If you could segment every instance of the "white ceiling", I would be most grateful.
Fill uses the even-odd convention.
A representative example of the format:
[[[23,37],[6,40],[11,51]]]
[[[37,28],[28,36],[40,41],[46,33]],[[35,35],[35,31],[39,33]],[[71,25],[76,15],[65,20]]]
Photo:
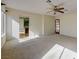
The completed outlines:
[[[47,16],[48,12],[47,14],[48,9],[46,9],[50,6],[45,2],[48,0],[4,0],[8,7],[21,10],[24,11],[32,12],[33,13],[46,14]],[[50,0],[54,3],[52,4],[56,4],[56,5],[61,3],[64,2],[64,8],[68,10],[69,11],[64,12],[66,13],[71,12],[72,10],[72,12],[77,10],[77,6],[75,5],[77,5],[77,1],[75,0]],[[56,13],[59,14],[61,13]],[[52,15],[51,13],[50,15]]]

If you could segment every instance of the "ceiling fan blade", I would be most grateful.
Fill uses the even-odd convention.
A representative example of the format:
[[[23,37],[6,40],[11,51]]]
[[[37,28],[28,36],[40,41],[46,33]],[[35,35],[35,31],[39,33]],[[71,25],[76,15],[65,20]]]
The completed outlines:
[[[59,8],[56,10],[63,10],[65,8],[61,7],[63,8]]]
[[[7,4],[1,3],[1,5],[5,5]]]
[[[64,13],[64,11],[58,11],[56,12]]]

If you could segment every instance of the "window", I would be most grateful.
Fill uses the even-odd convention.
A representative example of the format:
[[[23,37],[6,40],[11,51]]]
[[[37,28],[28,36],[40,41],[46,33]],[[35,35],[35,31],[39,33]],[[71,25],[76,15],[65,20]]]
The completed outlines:
[[[6,15],[2,10],[1,12],[1,36],[3,36],[6,32]]]

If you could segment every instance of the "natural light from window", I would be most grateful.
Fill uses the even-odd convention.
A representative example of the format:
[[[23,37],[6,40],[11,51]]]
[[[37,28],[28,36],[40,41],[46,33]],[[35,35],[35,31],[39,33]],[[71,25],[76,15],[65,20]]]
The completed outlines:
[[[77,56],[76,52],[70,50],[60,45],[57,44],[49,50],[42,58],[43,59],[76,59],[77,57]]]
[[[33,39],[34,39],[41,37],[30,30],[29,31],[29,36],[28,36],[24,38],[20,38],[19,41],[20,43],[23,42]]]

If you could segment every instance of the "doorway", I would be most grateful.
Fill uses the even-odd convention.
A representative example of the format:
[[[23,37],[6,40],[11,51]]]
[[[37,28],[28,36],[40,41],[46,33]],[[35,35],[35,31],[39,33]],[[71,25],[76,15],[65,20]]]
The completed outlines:
[[[29,18],[27,17],[20,17],[20,38],[24,38],[29,36]]]
[[[56,19],[55,22],[55,32],[56,34],[60,34],[60,19]]]

